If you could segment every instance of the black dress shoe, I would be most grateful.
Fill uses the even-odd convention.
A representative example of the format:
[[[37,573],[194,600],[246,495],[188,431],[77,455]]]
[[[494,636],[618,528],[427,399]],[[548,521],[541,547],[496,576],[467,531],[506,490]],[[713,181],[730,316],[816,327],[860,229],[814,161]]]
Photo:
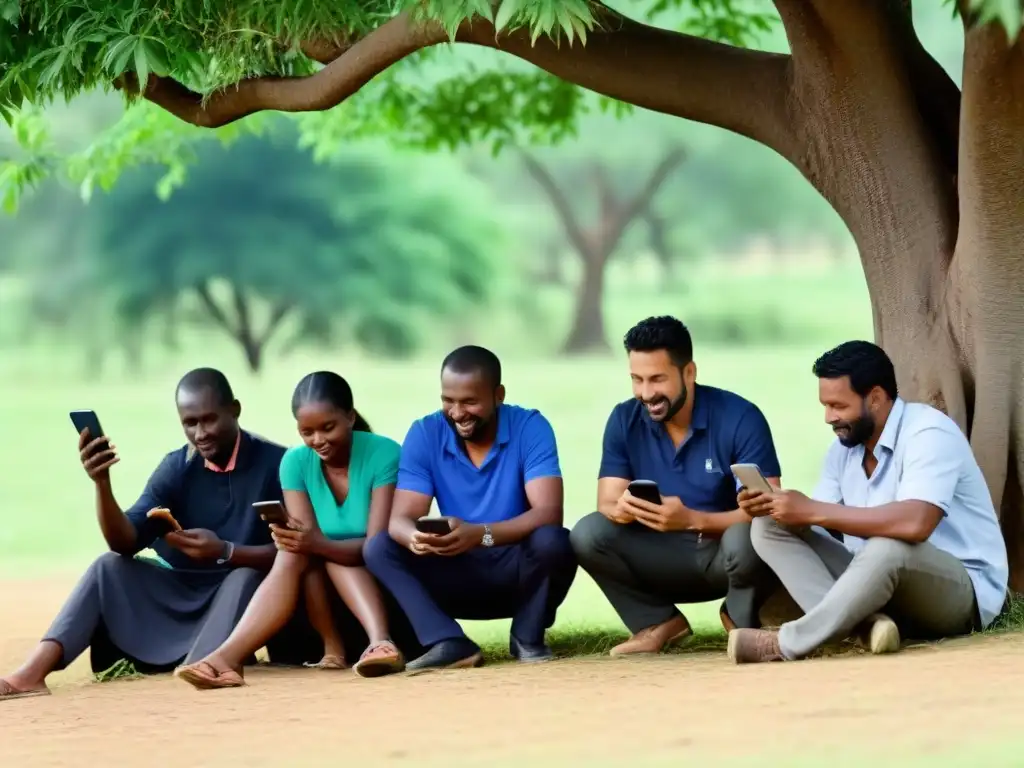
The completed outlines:
[[[451,669],[477,667],[483,664],[483,658],[481,650],[473,641],[463,638],[440,641],[432,646],[426,653],[410,662],[406,666],[407,673],[413,675],[443,669]]]
[[[543,642],[537,644],[529,643],[525,643],[519,640],[514,636],[510,636],[509,650],[513,658],[525,663],[533,663],[551,661],[554,657],[552,650]]]

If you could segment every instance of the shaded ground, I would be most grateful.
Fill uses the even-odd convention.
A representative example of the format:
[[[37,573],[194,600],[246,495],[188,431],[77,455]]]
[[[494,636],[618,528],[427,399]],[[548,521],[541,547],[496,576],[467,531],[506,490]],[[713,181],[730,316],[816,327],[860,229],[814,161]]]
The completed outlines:
[[[0,765],[23,767],[64,765],[301,766],[334,765],[524,765],[527,758],[545,764],[684,765],[686,760],[713,760],[718,764],[835,765],[872,764],[1019,765],[1023,743],[1017,733],[1024,706],[1024,635],[1006,635],[909,650],[892,657],[853,656],[757,667],[733,667],[717,652],[639,660],[571,659],[529,669],[502,663],[474,671],[368,681],[343,673],[265,669],[249,672],[249,688],[199,693],[169,677],[98,684],[88,682],[84,661],[53,680],[56,696],[0,703]],[[68,582],[4,583],[0,598],[0,665],[9,669],[35,641],[67,592]]]

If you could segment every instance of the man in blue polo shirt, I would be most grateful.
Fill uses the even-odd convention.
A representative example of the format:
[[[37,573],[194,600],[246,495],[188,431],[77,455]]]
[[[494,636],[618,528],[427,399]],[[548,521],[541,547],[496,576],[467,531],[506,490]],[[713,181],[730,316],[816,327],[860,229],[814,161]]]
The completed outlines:
[[[633,635],[611,651],[612,655],[655,653],[691,634],[690,624],[674,605],[725,598],[720,614],[725,628],[759,627],[759,606],[778,587],[778,580],[757,555],[750,542],[750,518],[737,507],[737,484],[729,467],[735,463],[755,463],[769,482],[777,486],[781,473],[769,425],[757,406],[731,392],[697,384],[691,337],[683,322],[671,317],[651,317],[639,323],[625,335],[634,398],[615,406],[606,425],[598,486],[598,511],[580,520],[571,533],[571,541],[581,566],[593,577]],[[628,493],[631,480],[653,480],[658,486],[663,503],[654,505]]]
[[[490,351],[469,345],[450,353],[441,368],[442,409],[414,422],[404,440],[389,530],[372,538],[365,546],[364,559],[369,570],[397,599],[427,652],[407,665],[410,674],[445,668],[478,666],[482,661],[481,649],[467,638],[455,619],[513,618],[509,652],[523,662],[545,661],[553,657],[543,638],[572,583],[577,569],[567,531],[563,526],[563,487],[554,433],[547,419],[538,411],[505,404],[499,359]],[[434,499],[452,531],[443,535],[418,531],[416,521],[428,515]]]

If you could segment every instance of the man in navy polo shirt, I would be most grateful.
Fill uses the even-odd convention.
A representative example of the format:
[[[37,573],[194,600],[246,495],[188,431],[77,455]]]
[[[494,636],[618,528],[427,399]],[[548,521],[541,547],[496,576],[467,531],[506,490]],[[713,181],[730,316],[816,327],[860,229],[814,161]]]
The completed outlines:
[[[563,487],[554,433],[547,419],[538,411],[505,404],[500,363],[492,351],[468,345],[450,353],[441,368],[442,409],[413,423],[404,441],[389,529],[366,543],[363,554],[368,569],[397,599],[427,652],[407,665],[410,674],[445,668],[477,666],[483,662],[480,648],[467,638],[455,619],[513,618],[509,652],[523,662],[547,661],[553,656],[544,638],[575,577],[576,563],[563,521]],[[435,498],[442,515],[450,521],[452,532],[443,535],[418,532],[415,521],[428,515]]]
[[[593,577],[633,635],[611,651],[612,655],[655,653],[691,634],[690,624],[674,605],[726,598],[720,612],[725,629],[760,626],[758,609],[779,583],[755,552],[750,539],[750,517],[738,508],[737,485],[729,466],[735,463],[756,463],[770,483],[778,487],[781,473],[769,425],[758,407],[736,394],[697,383],[690,333],[682,322],[672,317],[651,317],[639,323],[625,335],[634,398],[615,406],[606,425],[598,486],[598,511],[580,520],[571,533],[571,541],[581,566]],[[635,478],[656,481],[663,503],[653,504],[632,496],[626,488]]]

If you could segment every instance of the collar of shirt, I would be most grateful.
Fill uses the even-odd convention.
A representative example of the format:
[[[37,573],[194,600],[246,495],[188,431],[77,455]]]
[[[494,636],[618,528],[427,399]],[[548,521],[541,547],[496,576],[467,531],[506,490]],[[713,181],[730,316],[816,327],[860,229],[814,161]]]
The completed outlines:
[[[884,449],[891,455],[895,451],[905,410],[905,402],[901,397],[897,397],[894,402],[873,452],[875,458],[881,462],[883,456],[879,449]],[[863,461],[866,447],[862,444],[856,447],[858,458]]]
[[[511,434],[509,422],[505,410],[506,406],[502,405],[497,410],[495,416],[498,420],[496,437],[495,442],[488,454],[485,464],[489,462],[490,458],[502,447],[509,443]],[[447,429],[444,440],[444,448],[447,453],[457,457],[464,457],[465,452],[462,447],[460,438],[445,418],[445,425]]]
[[[223,468],[219,467],[208,460],[204,460],[204,465],[206,469],[218,473],[228,473],[233,471],[236,466],[241,440],[242,432],[239,430],[233,450],[228,462]]]
[[[707,430],[709,422],[709,407],[708,398],[701,385],[694,384],[693,409],[687,438],[696,430]],[[664,422],[657,422],[652,419],[647,408],[643,407],[641,411],[641,416],[651,431],[660,435],[666,433],[666,428]]]

